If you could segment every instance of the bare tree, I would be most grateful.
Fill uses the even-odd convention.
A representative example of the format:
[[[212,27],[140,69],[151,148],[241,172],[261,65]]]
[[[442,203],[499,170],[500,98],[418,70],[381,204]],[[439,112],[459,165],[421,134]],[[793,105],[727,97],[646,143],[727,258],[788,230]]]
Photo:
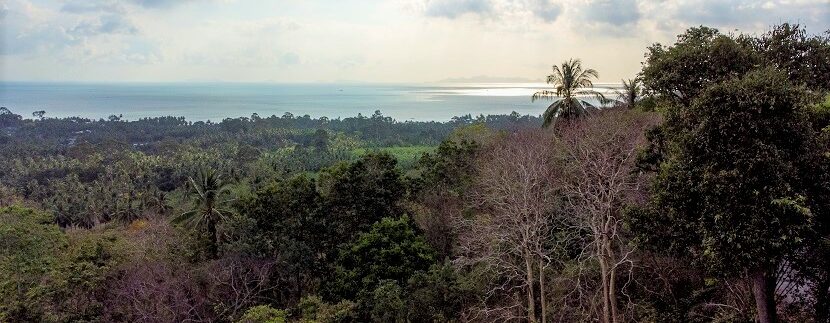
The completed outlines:
[[[552,162],[553,154],[553,138],[548,131],[537,130],[515,133],[486,148],[478,163],[478,175],[473,186],[471,196],[476,214],[471,217],[458,216],[456,226],[459,236],[458,257],[455,263],[466,266],[481,266],[485,269],[482,275],[491,278],[488,292],[480,307],[473,312],[475,319],[501,321],[511,319],[526,319],[531,322],[546,322],[546,278],[545,271],[557,258],[552,256],[556,249],[552,245],[554,232],[559,220],[555,211],[557,203],[555,167]]]
[[[248,258],[237,256],[229,256],[215,261],[206,268],[206,274],[211,284],[208,294],[219,317],[238,318],[246,308],[269,300],[263,296],[269,291],[278,288],[270,280],[275,265],[275,261]]]
[[[569,222],[574,230],[588,233],[579,260],[585,262],[595,261],[600,269],[601,290],[600,297],[600,321],[607,323],[620,323],[621,316],[617,292],[620,288],[618,275],[621,269],[628,268],[629,274],[634,265],[631,256],[633,251],[626,243],[622,224],[621,211],[625,205],[635,201],[643,182],[635,171],[635,159],[640,148],[645,144],[644,131],[657,122],[657,118],[651,115],[613,109],[567,123],[558,128],[559,137],[557,150],[565,167],[563,171],[563,186]]]

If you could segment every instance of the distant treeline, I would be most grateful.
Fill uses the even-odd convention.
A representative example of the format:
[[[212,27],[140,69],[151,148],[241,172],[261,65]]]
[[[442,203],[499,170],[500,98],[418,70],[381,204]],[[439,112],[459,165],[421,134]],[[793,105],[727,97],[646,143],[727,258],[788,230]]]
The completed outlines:
[[[330,119],[326,117],[312,118],[308,115],[298,116],[289,113],[279,116],[260,117],[257,113],[249,117],[227,118],[219,122],[203,121],[191,122],[182,117],[163,117],[143,118],[133,121],[123,121],[120,116],[113,115],[106,119],[96,120],[76,117],[60,118],[44,118],[45,111],[40,111],[39,118],[26,119],[7,108],[0,108],[0,126],[4,131],[0,140],[9,141],[19,137],[23,140],[40,140],[39,144],[63,144],[81,141],[93,143],[116,140],[131,144],[145,145],[164,140],[183,140],[214,135],[227,135],[236,136],[244,142],[256,146],[263,143],[258,137],[277,129],[290,129],[294,135],[285,139],[307,145],[310,136],[303,136],[320,130],[352,136],[373,147],[409,145],[436,145],[457,127],[478,123],[494,129],[512,130],[541,124],[539,116],[521,115],[515,112],[505,115],[480,115],[476,117],[469,115],[454,117],[449,122],[425,121],[410,121],[400,122],[377,111],[370,116],[359,115],[355,117]]]

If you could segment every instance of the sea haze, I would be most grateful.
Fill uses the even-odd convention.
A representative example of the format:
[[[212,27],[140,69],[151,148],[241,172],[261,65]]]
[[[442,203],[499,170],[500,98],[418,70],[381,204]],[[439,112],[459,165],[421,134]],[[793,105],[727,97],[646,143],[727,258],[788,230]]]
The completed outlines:
[[[368,116],[377,110],[400,121],[413,120],[447,121],[454,116],[488,114],[507,114],[515,111],[521,114],[539,115],[549,103],[543,101],[531,102],[530,98],[533,92],[544,87],[544,84],[510,83],[410,85],[370,84],[283,84],[237,83],[61,83],[0,82],[0,105],[18,114],[30,116],[33,111],[46,110],[46,117],[67,117],[74,116],[97,119],[113,115],[123,115],[123,119],[134,120],[145,117],[168,116],[183,116],[192,121],[205,120],[217,121],[230,117],[249,116],[255,112],[263,117],[291,113],[296,116],[309,115],[313,117],[345,118],[362,114]]]

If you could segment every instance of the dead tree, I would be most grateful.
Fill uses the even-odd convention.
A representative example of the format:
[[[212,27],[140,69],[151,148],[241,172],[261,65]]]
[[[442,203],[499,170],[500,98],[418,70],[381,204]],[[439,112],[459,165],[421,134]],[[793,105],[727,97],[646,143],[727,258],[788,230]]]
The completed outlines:
[[[510,135],[486,148],[477,165],[477,177],[474,182],[471,197],[475,214],[469,217],[459,216],[456,220],[459,242],[457,264],[465,266],[482,266],[492,279],[486,297],[474,315],[477,320],[503,321],[513,319],[525,319],[530,322],[546,322],[546,269],[555,259],[552,244],[554,231],[560,219],[555,212],[557,201],[555,168],[552,162],[553,154],[553,138],[548,131],[534,130]]]
[[[618,275],[621,269],[634,267],[630,256],[633,251],[626,243],[622,223],[621,213],[624,206],[633,201],[641,190],[642,181],[635,170],[635,159],[640,148],[645,144],[644,130],[657,122],[656,117],[629,111],[612,110],[598,113],[560,126],[557,130],[559,139],[556,150],[564,167],[562,180],[569,223],[575,231],[589,232],[580,261],[596,261],[600,270],[601,302],[595,305],[600,308],[600,322],[615,323],[622,321],[617,292],[620,288]]]

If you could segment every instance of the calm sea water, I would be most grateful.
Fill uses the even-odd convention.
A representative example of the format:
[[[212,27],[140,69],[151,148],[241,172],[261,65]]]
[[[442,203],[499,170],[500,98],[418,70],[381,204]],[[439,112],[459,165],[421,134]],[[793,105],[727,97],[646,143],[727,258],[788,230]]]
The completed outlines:
[[[539,101],[532,103],[529,96],[544,84],[471,84],[423,85],[324,84],[175,83],[164,84],[138,83],[121,84],[0,82],[0,105],[24,116],[31,116],[32,111],[45,110],[47,117],[61,117],[76,116],[95,119],[120,114],[127,120],[159,116],[183,116],[190,120],[220,120],[227,117],[249,116],[255,112],[263,117],[289,112],[297,116],[308,115],[315,117],[325,116],[331,118],[355,116],[359,113],[370,116],[376,109],[398,120],[428,120],[445,121],[454,116],[469,114],[507,114],[514,111],[524,114],[540,115],[549,103]]]

